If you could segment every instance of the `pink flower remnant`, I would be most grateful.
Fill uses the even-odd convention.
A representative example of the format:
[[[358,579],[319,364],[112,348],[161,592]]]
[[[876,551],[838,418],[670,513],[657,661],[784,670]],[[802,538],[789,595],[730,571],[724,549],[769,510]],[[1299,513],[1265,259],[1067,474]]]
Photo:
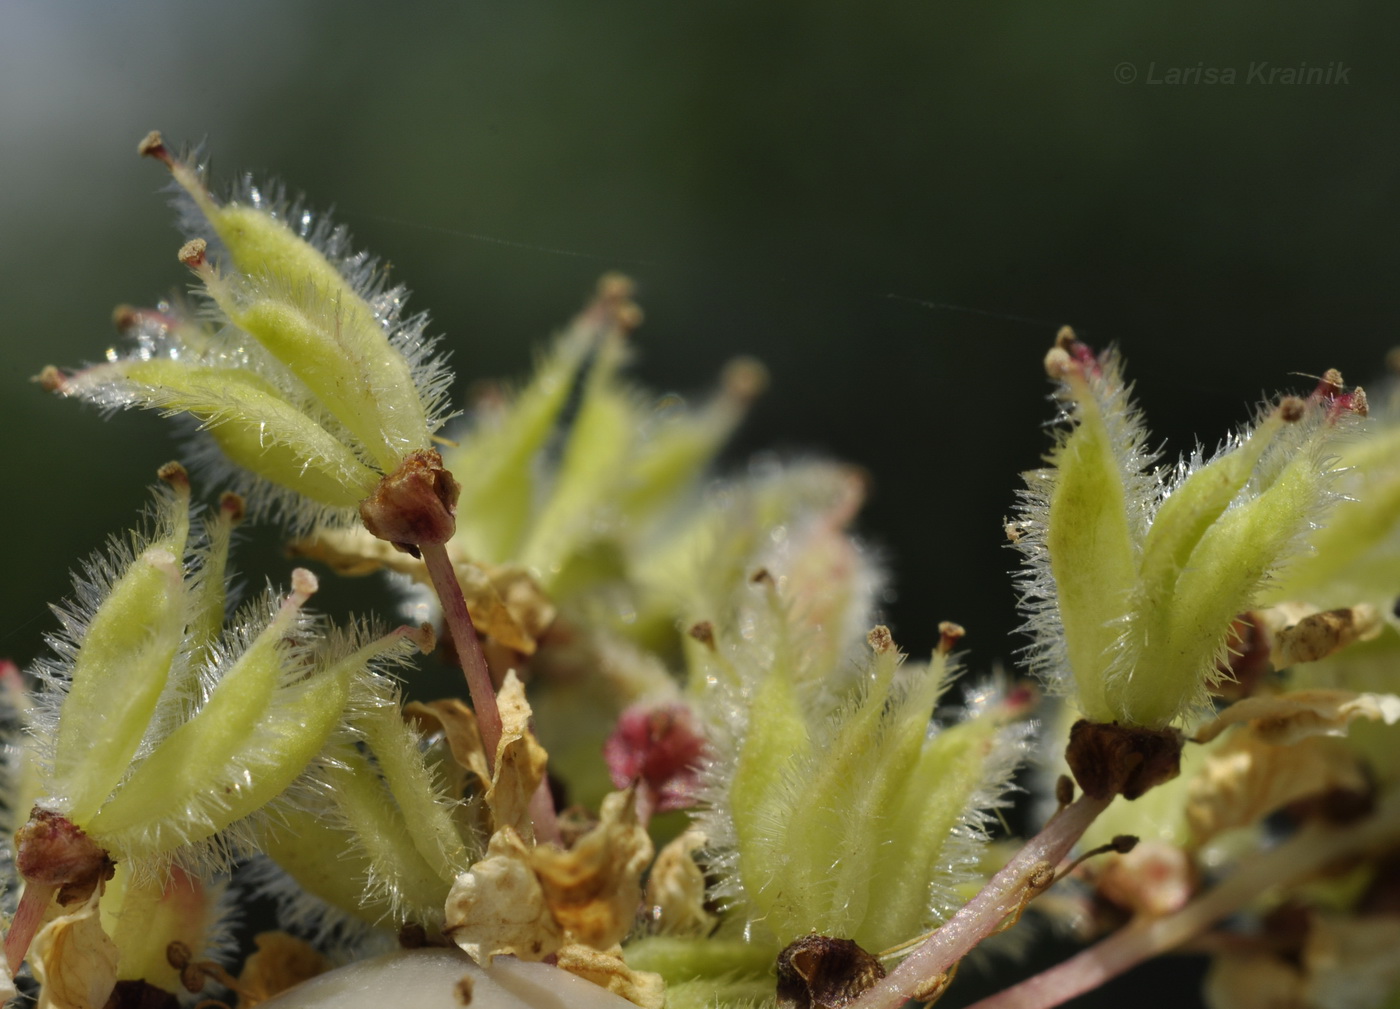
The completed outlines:
[[[699,782],[699,766],[707,745],[688,707],[678,703],[657,705],[636,704],[622,712],[615,729],[604,744],[604,756],[615,787],[624,788],[635,782],[639,784],[639,809],[649,812],[665,812],[693,806]]]

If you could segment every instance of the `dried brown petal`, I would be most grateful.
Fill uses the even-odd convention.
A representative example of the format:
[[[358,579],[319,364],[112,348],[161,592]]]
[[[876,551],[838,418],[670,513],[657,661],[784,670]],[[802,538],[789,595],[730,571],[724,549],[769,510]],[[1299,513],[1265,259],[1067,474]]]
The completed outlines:
[[[645,900],[649,918],[658,933],[683,936],[708,935],[715,923],[715,918],[704,907],[706,888],[704,875],[692,855],[706,844],[704,834],[690,829],[668,843],[657,856],[647,881]]]
[[[1282,669],[1295,664],[1316,661],[1335,653],[1355,641],[1373,639],[1383,627],[1381,616],[1374,606],[1363,604],[1353,607],[1313,613],[1278,631],[1275,636],[1271,658],[1276,669]]]
[[[495,955],[512,954],[524,960],[538,961],[557,950],[563,942],[563,930],[551,913],[531,861],[532,850],[508,826],[492,835],[485,857],[455,879],[445,906],[445,933],[478,963],[488,963]]]
[[[533,862],[552,914],[575,941],[599,950],[619,944],[635,923],[641,899],[641,878],[655,851],[647,831],[638,823],[633,790],[610,793],[602,802],[599,823],[567,851],[550,846],[534,849]]]
[[[1131,801],[1152,787],[1178,776],[1183,738],[1180,732],[1171,728],[1159,730],[1090,722],[1082,719],[1072,726],[1066,758],[1075,779],[1084,793],[1093,798],[1102,799],[1120,794]]]
[[[1198,742],[1209,742],[1231,725],[1250,721],[1253,732],[1261,739],[1277,744],[1289,744],[1314,735],[1345,735],[1350,722],[1360,717],[1391,725],[1400,719],[1400,696],[1392,694],[1357,693],[1343,690],[1317,689],[1292,692],[1275,696],[1246,698],[1226,708],[1213,720],[1200,729],[1195,737]]]
[[[1339,789],[1364,790],[1369,784],[1353,752],[1340,740],[1312,735],[1290,745],[1275,745],[1246,730],[1235,734],[1207,757],[1205,765],[1189,783],[1186,818],[1198,843],[1232,828],[1250,825],[1279,808],[1298,799]]]
[[[501,568],[472,564],[449,546],[455,572],[477,633],[526,656],[536,652],[539,640],[553,624],[558,611],[536,579],[525,569],[509,566]],[[291,542],[287,550],[294,556],[317,560],[330,566],[337,573],[349,576],[363,576],[381,569],[394,571],[426,584],[429,578],[421,561],[361,529],[323,529],[308,537]]]
[[[305,980],[325,972],[330,968],[330,963],[307,942],[280,931],[258,933],[253,939],[257,950],[247,958],[238,979],[240,992],[239,1009],[249,1009]]]
[[[558,950],[557,965],[562,969],[585,979],[644,1009],[664,1009],[666,1001],[664,982],[660,974],[632,970],[623,960],[620,948],[603,951],[579,944],[569,944]]]
[[[462,701],[454,698],[430,702],[410,702],[404,705],[403,714],[406,720],[411,720],[424,735],[442,734],[456,765],[474,779],[483,793],[489,788],[491,778],[483,744],[474,711]]]
[[[94,891],[87,901],[72,911],[50,920],[33,939],[27,960],[42,987],[37,1009],[102,1009],[115,988],[119,955],[115,944],[102,929],[98,912],[99,893]]]
[[[372,535],[389,542],[405,552],[416,556],[418,544],[445,544],[455,533],[455,509],[461,487],[444,466],[439,452],[431,449],[409,452],[397,470],[383,478],[369,497],[360,503],[360,518]]]
[[[34,806],[28,821],[17,831],[15,839],[17,866],[24,879],[35,883],[60,887],[59,903],[66,904],[86,901],[101,882],[112,878],[115,867],[105,851],[80,828],[61,814]]]
[[[777,962],[777,1009],[840,1009],[887,974],[878,959],[851,940],[815,935],[810,935],[794,941],[779,954]]]
[[[497,831],[509,827],[525,838],[534,838],[529,803],[545,774],[548,760],[547,753],[535,739],[530,729],[531,710],[525,696],[524,687],[512,669],[507,675],[497,697],[502,725],[502,733],[496,755],[494,777],[486,795],[486,802]]]

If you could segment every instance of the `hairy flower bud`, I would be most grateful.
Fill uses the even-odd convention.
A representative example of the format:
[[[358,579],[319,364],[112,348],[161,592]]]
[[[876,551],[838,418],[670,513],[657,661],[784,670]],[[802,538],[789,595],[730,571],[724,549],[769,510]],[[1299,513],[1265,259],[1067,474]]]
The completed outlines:
[[[1207,687],[1224,668],[1235,617],[1255,605],[1269,580],[1305,550],[1304,536],[1334,498],[1324,449],[1336,427],[1360,410],[1359,401],[1331,385],[1307,398],[1287,397],[1264,409],[1253,429],[1230,441],[1209,462],[1194,456],[1168,476],[1142,448],[1147,436],[1111,351],[1097,356],[1065,329],[1046,361],[1071,428],[1060,436],[1043,469],[1027,473],[1015,545],[1028,559],[1021,581],[1033,639],[1032,664],[1051,684],[1073,692],[1082,713],[1093,721],[1161,729],[1204,701]]]
[[[179,258],[200,280],[214,324],[202,323],[185,306],[168,304],[155,311],[129,309],[119,312],[119,325],[137,345],[135,354],[109,353],[107,361],[69,375],[47,368],[42,379],[46,386],[109,408],[139,406],[193,417],[226,459],[248,474],[242,485],[257,510],[276,503],[306,525],[331,515],[345,521],[386,475],[396,472],[412,454],[428,450],[431,436],[444,419],[443,399],[451,377],[424,334],[424,317],[401,318],[406,292],[388,285],[377,262],[350,251],[348,235],[298,207],[249,185],[221,203],[205,187],[202,167],[171,153],[157,133],[143,140],[140,151],[165,163],[181,191],[185,225],[198,233],[180,250]]]

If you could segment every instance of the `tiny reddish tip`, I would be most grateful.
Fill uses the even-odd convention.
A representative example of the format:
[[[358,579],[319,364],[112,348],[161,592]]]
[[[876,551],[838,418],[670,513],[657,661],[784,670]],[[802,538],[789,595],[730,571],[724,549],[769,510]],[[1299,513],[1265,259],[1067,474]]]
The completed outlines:
[[[220,512],[231,524],[236,526],[243,521],[246,513],[246,502],[242,495],[235,492],[226,491],[219,497],[219,506]]]
[[[152,130],[142,139],[138,146],[138,154],[143,157],[152,157],[171,167],[173,158],[165,144],[161,132]]]
[[[158,478],[178,491],[188,492],[190,485],[188,471],[179,461],[170,461],[160,467],[157,472]]]
[[[1027,683],[1022,683],[1009,690],[1005,698],[1005,707],[1013,714],[1019,714],[1037,705],[1039,700],[1039,695],[1034,685]]]
[[[130,304],[119,304],[113,309],[112,318],[113,324],[117,330],[124,333],[135,327],[139,318],[139,310]]]
[[[710,621],[700,621],[691,626],[687,632],[690,637],[713,651],[715,647],[714,627]]]
[[[938,626],[940,637],[937,647],[938,654],[947,655],[953,650],[966,634],[965,630],[961,625],[947,621],[942,621]]]
[[[49,365],[44,367],[38,375],[32,377],[31,381],[35,382],[47,392],[61,392],[67,380],[65,375],[55,366]]]
[[[882,655],[895,651],[896,646],[890,631],[885,625],[877,625],[867,634],[867,641],[873,652],[878,655]]]
[[[180,262],[193,270],[198,271],[206,265],[207,242],[199,237],[185,243],[180,249],[177,255]]]

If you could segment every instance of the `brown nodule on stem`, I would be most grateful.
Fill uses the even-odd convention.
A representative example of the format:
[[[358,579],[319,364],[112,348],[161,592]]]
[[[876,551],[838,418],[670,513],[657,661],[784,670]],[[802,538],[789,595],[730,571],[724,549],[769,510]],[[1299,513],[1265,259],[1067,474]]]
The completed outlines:
[[[777,960],[777,1009],[841,1009],[885,976],[885,970],[876,957],[851,940],[810,934],[793,942],[780,953]]]
[[[17,868],[24,879],[30,883],[59,888],[58,901],[64,905],[86,900],[101,882],[112,878],[116,867],[106,852],[81,829],[61,814],[35,806],[28,821],[16,834]]]
[[[445,467],[438,451],[427,449],[410,453],[396,471],[383,478],[373,492],[360,503],[360,517],[367,530],[376,537],[387,541],[403,552],[419,557],[418,545],[446,543],[455,534],[455,509],[460,491],[457,481]]]
[[[1174,778],[1179,774],[1181,750],[1185,741],[1179,730],[1169,728],[1160,730],[1092,722],[1080,719],[1072,728],[1065,756],[1075,779],[1086,795],[1101,800],[1120,794],[1130,801],[1137,798],[1156,785]]]

